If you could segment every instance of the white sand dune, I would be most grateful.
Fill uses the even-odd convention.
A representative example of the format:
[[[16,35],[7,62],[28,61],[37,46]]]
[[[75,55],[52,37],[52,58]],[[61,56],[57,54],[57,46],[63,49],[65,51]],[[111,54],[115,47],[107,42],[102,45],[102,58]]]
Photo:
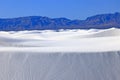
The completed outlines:
[[[45,49],[47,49],[47,51],[53,51],[51,50],[62,51],[69,51],[66,49],[70,49],[72,51],[81,51],[79,52],[84,51],[82,52],[91,51],[113,51],[120,50],[120,29],[112,28],[111,29],[101,30],[93,30],[95,29],[89,30],[62,30],[58,32],[49,30],[43,31],[29,31],[11,32],[0,32],[0,44],[1,48],[4,47],[13,47],[25,49],[27,47],[35,48],[39,51],[44,48]]]
[[[112,37],[116,36],[120,36],[120,29],[112,28],[111,29],[103,30],[101,30],[101,31],[88,36],[86,37],[111,37],[114,36]]]
[[[120,80],[120,33],[120,29],[110,28],[112,29],[100,30],[93,29],[89,30],[61,30],[58,32],[49,30],[41,31],[21,31],[17,32],[11,31],[13,32],[7,32],[1,31],[0,34],[0,80]]]
[[[120,52],[115,51],[111,52],[104,52],[86,53],[78,53],[74,52],[70,53],[64,52],[51,52],[53,53],[48,52],[44,53],[30,52],[28,53],[24,51],[25,52],[21,52],[17,51],[19,52],[4,52],[0,53],[0,80],[62,80],[60,79],[65,80],[120,80]]]

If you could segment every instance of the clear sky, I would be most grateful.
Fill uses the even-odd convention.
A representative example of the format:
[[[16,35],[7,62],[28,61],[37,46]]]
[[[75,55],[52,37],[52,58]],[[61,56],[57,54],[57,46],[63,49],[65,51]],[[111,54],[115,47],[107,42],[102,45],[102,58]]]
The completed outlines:
[[[109,13],[120,12],[120,0],[0,0],[0,18],[11,18],[15,17],[30,16],[45,16],[53,18],[61,17],[65,17],[71,19],[86,19],[86,17],[98,14]]]

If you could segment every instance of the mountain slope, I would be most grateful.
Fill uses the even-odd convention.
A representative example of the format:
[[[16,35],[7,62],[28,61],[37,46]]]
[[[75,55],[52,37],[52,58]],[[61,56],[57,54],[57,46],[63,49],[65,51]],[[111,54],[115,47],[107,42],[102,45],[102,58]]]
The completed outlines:
[[[65,18],[53,18],[53,19],[51,18],[39,16],[35,16],[21,17],[17,18],[5,19],[0,19],[0,30],[3,31],[14,31],[29,30],[44,30],[48,29],[52,30],[63,29],[88,29],[92,28],[97,29],[105,29],[114,27],[119,28],[120,28],[120,13],[116,13],[112,14],[103,14],[90,17],[89,17],[85,20],[72,20]]]

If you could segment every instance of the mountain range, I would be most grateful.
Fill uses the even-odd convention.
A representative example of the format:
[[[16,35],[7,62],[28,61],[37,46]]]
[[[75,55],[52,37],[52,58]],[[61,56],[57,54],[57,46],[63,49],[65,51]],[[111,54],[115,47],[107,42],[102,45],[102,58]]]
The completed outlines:
[[[0,31],[15,31],[30,30],[51,30],[66,29],[92,29],[90,28],[95,29],[106,29],[114,27],[116,28],[120,28],[120,13],[118,12],[111,14],[102,14],[89,17],[87,19],[83,20],[72,20],[65,18],[53,18],[38,16],[30,16],[24,17],[14,18],[10,18],[0,19]]]

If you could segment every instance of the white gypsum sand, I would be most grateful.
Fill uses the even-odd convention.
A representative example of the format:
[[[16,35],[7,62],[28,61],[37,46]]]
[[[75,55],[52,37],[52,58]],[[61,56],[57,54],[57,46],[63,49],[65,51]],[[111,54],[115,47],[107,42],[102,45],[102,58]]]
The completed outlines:
[[[112,29],[100,30],[95,29],[85,30],[61,30],[58,32],[50,30],[40,31],[23,31],[13,32],[15,31],[7,32],[1,31],[0,34],[0,80],[120,80],[120,33],[120,29],[110,28]]]
[[[0,34],[0,51],[26,51],[30,52],[34,50],[37,52],[71,52],[84,52],[107,51],[116,51],[120,50],[120,29],[112,28],[111,29],[99,30],[95,29],[85,30],[62,30],[55,32],[57,31],[47,30],[43,30],[36,31],[38,30],[30,31],[23,31],[13,32],[15,31],[7,32],[1,31]]]

